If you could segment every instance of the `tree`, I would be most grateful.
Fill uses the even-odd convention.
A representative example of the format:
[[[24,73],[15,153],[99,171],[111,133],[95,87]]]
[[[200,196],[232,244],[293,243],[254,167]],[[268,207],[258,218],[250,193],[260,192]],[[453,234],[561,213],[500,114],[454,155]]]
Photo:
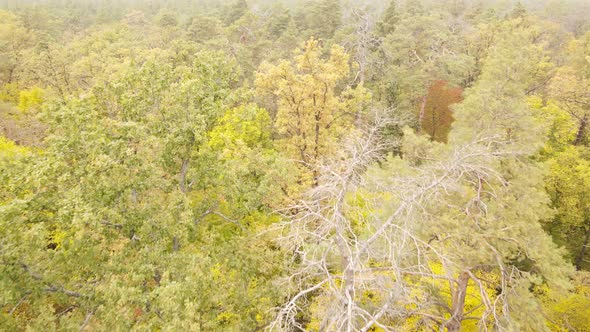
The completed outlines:
[[[182,0],[6,0],[0,13],[0,324],[0,330],[309,331],[503,331],[588,330],[590,215],[590,161],[588,125],[590,35],[585,0],[561,1],[451,0],[356,1]]]
[[[335,38],[340,42],[351,55],[352,59],[356,65],[354,69],[358,71],[355,75],[354,83],[364,84],[371,67],[374,67],[374,63],[378,61],[374,56],[374,52],[378,47],[380,43],[380,39],[375,35],[375,15],[366,9],[354,7],[350,9],[349,17]]]
[[[379,51],[382,58],[383,65],[374,69],[373,77],[377,98],[388,106],[394,106],[399,110],[413,115],[417,109],[423,115],[429,97],[427,93],[430,86],[437,80],[444,80],[461,87],[466,80],[474,64],[472,56],[462,51],[461,42],[461,30],[453,31],[454,27],[446,21],[445,17],[420,10],[405,12],[400,17],[397,28],[384,37]]]
[[[587,330],[590,326],[587,318],[590,313],[590,289],[588,285],[590,285],[590,275],[586,272],[578,272],[572,282],[575,288],[573,292],[569,294],[562,294],[545,290],[543,295],[550,320],[549,328],[554,331],[559,330],[564,330],[573,329],[582,331]]]
[[[332,38],[341,24],[342,9],[339,0],[307,0],[301,4],[295,16],[295,20],[299,29],[303,34],[305,38],[314,37],[326,41]]]
[[[540,301],[534,290],[545,285],[557,290],[567,286],[567,279],[572,270],[539,222],[550,213],[549,200],[544,191],[542,168],[531,158],[543,142],[543,133],[525,102],[526,79],[536,67],[529,62],[538,51],[534,45],[523,44],[523,36],[515,35],[498,42],[486,61],[480,79],[465,95],[465,99],[455,107],[455,120],[446,146],[405,130],[401,158],[397,157],[373,164],[380,148],[371,137],[380,132],[379,125],[368,131],[364,139],[334,159],[333,163],[325,167],[318,184],[294,210],[298,212],[285,223],[286,235],[280,242],[295,253],[291,278],[284,284],[290,287],[290,296],[283,306],[277,308],[276,329],[313,328],[320,330],[367,331],[373,328],[418,330],[422,328],[458,331],[471,319],[478,319],[478,326],[496,329],[546,329]]]
[[[264,112],[257,109],[244,113],[244,124],[232,118],[241,111],[226,112],[237,98],[233,91],[237,68],[220,53],[199,53],[193,65],[175,68],[155,55],[150,61],[127,68],[124,74],[109,85],[96,87],[84,98],[71,98],[49,105],[42,115],[49,127],[43,152],[30,156],[3,173],[0,232],[3,250],[0,254],[0,283],[6,295],[2,299],[2,325],[11,327],[83,329],[88,326],[97,329],[172,329],[210,330],[223,329],[252,330],[262,327],[269,318],[266,310],[279,297],[280,289],[270,287],[270,276],[280,275],[280,268],[272,262],[281,256],[281,251],[271,249],[265,237],[250,238],[249,233],[276,220],[266,211],[262,197],[266,192],[264,159],[273,160],[262,153],[269,143],[246,141],[253,129],[261,132],[259,139],[265,138]],[[238,156],[225,155],[223,145],[243,154]],[[235,158],[250,166],[241,170]],[[247,145],[251,152],[239,151],[240,144]]]
[[[561,69],[552,80],[550,91],[552,95],[563,109],[567,110],[573,118],[578,121],[578,127],[576,136],[573,145],[581,145],[586,143],[586,135],[588,123],[590,120],[590,79],[577,77],[573,69],[565,67]]]
[[[547,190],[551,197],[553,205],[558,212],[549,225],[550,232],[557,238],[557,242],[566,246],[572,254],[572,260],[579,271],[588,265],[585,258],[590,240],[590,193],[588,189],[590,184],[590,164],[588,152],[575,146],[569,146],[562,152],[558,153],[549,160],[550,172],[546,180]]]
[[[161,27],[174,27],[178,25],[178,20],[175,13],[169,10],[162,9],[158,14],[156,20],[157,20],[157,24]]]
[[[190,23],[187,28],[187,34],[190,39],[195,41],[200,42],[206,41],[219,36],[221,32],[221,22],[214,17],[196,15],[190,19]]]
[[[66,51],[64,47],[56,43],[42,42],[37,45],[35,54],[31,57],[27,73],[29,78],[39,82],[42,87],[51,92],[64,102],[76,87],[72,76],[72,69],[69,65],[68,59],[65,55]]]
[[[586,259],[587,247],[590,242],[590,224],[587,179],[589,175],[589,164],[587,128],[590,117],[590,82],[581,57],[588,54],[588,50],[583,46],[583,41],[576,40],[569,45],[569,63],[558,70],[552,79],[548,89],[549,96],[553,98],[551,104],[540,109],[544,112],[552,115],[547,122],[551,124],[552,138],[547,145],[545,158],[550,166],[550,173],[547,177],[547,190],[551,197],[553,205],[557,212],[556,217],[548,221],[547,227],[558,243],[562,244],[569,250],[571,258],[578,270],[582,270],[587,266]]]
[[[395,30],[396,26],[399,22],[400,19],[398,11],[397,4],[396,0],[392,0],[389,4],[383,15],[381,20],[378,25],[378,31],[380,35],[385,36],[391,33]]]
[[[330,52],[330,57],[326,60],[322,59],[322,48],[317,39],[309,39],[297,53],[293,62],[283,61],[276,66],[264,64],[257,75],[256,80],[257,91],[262,95],[270,95],[276,98],[277,110],[275,121],[275,126],[286,156],[298,162],[308,175],[302,175],[299,183],[317,185],[318,167],[323,157],[330,154],[338,140],[344,133],[352,128],[354,121],[364,112],[364,104],[369,96],[367,91],[362,87],[339,89],[339,85],[349,72],[348,56],[341,47],[333,46]]]
[[[519,0],[514,6],[509,16],[514,19],[517,18],[523,18],[527,15],[527,11],[523,4],[522,4]]]
[[[37,35],[32,31],[27,31],[20,19],[15,15],[6,11],[0,10],[0,53],[3,59],[4,59],[0,65],[0,85],[16,82],[24,68],[25,51],[34,45]]]
[[[278,39],[288,28],[291,21],[292,23],[292,17],[289,9],[285,7],[282,3],[274,3],[269,9],[268,19],[267,17],[268,22],[266,28],[268,32],[270,39],[274,40]]]
[[[447,83],[443,81],[437,81],[429,88],[428,95],[429,97],[424,109],[424,112],[421,116],[421,121],[420,126],[423,132],[427,133],[433,141],[446,142],[448,134],[450,130],[453,119],[451,108],[453,104],[459,103],[462,99],[462,89],[448,87]]]
[[[226,26],[229,26],[243,16],[248,10],[248,5],[246,1],[244,0],[236,0],[232,5],[228,6],[227,10],[224,15],[224,22]]]

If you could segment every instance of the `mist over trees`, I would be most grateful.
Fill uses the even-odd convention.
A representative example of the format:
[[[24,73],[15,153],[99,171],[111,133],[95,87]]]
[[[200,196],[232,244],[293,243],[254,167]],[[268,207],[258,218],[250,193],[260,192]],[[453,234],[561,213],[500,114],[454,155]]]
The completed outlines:
[[[0,331],[590,331],[590,2],[583,0],[403,0],[381,1],[323,0],[196,0],[0,0]]]

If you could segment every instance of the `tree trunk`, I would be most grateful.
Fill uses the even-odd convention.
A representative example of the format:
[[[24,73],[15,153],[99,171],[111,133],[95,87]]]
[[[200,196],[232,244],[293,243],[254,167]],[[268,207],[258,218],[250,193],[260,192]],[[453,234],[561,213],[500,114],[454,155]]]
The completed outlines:
[[[179,179],[179,183],[180,189],[182,193],[186,193],[186,178],[188,170],[189,162],[189,160],[188,159],[184,159],[182,162],[182,164]]]
[[[468,272],[462,272],[459,276],[457,283],[457,287],[453,293],[452,304],[452,316],[446,324],[447,328],[449,332],[456,332],[460,331],[461,323],[463,319],[464,311],[464,307],[468,282],[470,278]]]
[[[587,121],[588,121],[586,117],[585,117],[581,119],[578,131],[575,139],[573,144],[576,146],[578,146],[583,143],[582,142],[584,137],[584,133],[587,125]]]
[[[9,75],[8,78],[7,83],[12,83],[14,78],[13,79],[15,68],[15,66],[12,66],[9,71]]]
[[[420,108],[420,111],[418,121],[418,132],[422,130],[422,123],[424,116],[425,112],[425,108],[428,100],[428,93],[423,96]]]
[[[314,143],[314,148],[313,181],[312,187],[316,188],[319,184],[319,173],[317,167],[320,151],[319,152],[320,136],[320,128],[321,114],[316,110],[315,118],[315,122]],[[315,96],[314,98],[314,105],[315,103]]]
[[[432,112],[432,130],[430,134],[431,138],[431,141],[435,141],[436,129],[436,128],[438,124],[436,120],[436,107],[433,107]]]
[[[173,251],[176,252],[180,249],[180,242],[178,238],[179,237],[174,236],[173,239]]]
[[[186,183],[186,177],[188,172],[190,159],[191,157],[191,150],[195,140],[194,134],[191,133],[189,143],[186,150],[185,159],[182,160],[182,163],[179,178],[179,186],[182,193],[186,193],[187,192]]]
[[[590,226],[586,231],[585,238],[581,249],[577,257],[576,258],[575,264],[576,268],[578,271],[582,269],[582,263],[583,265],[586,249],[590,241]]]

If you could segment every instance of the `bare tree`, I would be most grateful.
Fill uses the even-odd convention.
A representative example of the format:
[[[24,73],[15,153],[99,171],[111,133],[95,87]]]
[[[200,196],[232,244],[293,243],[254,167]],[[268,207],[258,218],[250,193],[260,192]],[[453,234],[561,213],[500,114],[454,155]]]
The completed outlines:
[[[381,41],[374,33],[376,20],[375,14],[369,11],[354,7],[350,12],[351,19],[353,22],[354,32],[350,41],[345,42],[344,45],[348,52],[353,55],[353,60],[357,63],[358,67],[354,82],[364,84],[368,68],[372,66],[375,59],[372,55],[376,48],[380,45]]]
[[[403,170],[383,176],[383,170],[372,166],[386,146],[380,136],[380,129],[392,122],[381,119],[363,133],[353,135],[339,157],[323,166],[319,183],[305,199],[288,210],[298,212],[280,225],[285,235],[278,241],[293,252],[293,270],[285,284],[291,291],[287,301],[277,309],[276,319],[269,325],[268,330],[305,330],[311,325],[319,331],[367,331],[376,326],[387,332],[398,330],[409,323],[458,331],[464,320],[476,320],[482,330],[504,327],[511,323],[511,301],[520,296],[520,285],[526,285],[531,274],[506,260],[507,252],[524,251],[526,257],[535,257],[528,250],[526,241],[503,223],[492,221],[495,216],[488,214],[487,206],[497,198],[498,192],[510,186],[506,176],[494,167],[497,161],[522,158],[526,153],[501,136],[480,136],[470,142],[452,147],[429,142],[431,148],[440,152],[416,157],[415,162],[397,159],[389,162],[405,164]],[[445,229],[441,218],[450,218],[457,230]],[[466,308],[467,297],[476,297],[479,305]],[[541,236],[543,230],[537,226],[531,233]],[[498,277],[489,281],[485,277],[488,271]],[[411,138],[428,142],[427,137]],[[475,286],[468,295],[468,284]],[[499,288],[495,295],[488,291]]]

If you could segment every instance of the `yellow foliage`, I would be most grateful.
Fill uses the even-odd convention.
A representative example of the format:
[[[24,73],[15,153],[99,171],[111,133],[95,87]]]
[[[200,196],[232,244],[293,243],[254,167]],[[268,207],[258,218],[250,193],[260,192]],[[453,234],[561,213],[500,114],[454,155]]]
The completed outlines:
[[[19,97],[19,93],[18,88],[16,83],[8,83],[3,85],[0,88],[0,101],[5,102],[7,102],[15,104],[18,102]]]
[[[43,103],[44,101],[44,90],[38,87],[33,87],[32,89],[20,91],[18,107],[22,112],[38,111]]]
[[[5,158],[10,159],[23,154],[29,151],[29,149],[17,145],[12,141],[2,136],[0,136],[0,158]]]
[[[278,105],[275,126],[281,138],[282,150],[288,157],[298,161],[306,168],[306,172],[313,172],[317,162],[321,157],[329,155],[338,139],[353,128],[353,123],[357,115],[364,110],[365,104],[371,96],[363,86],[341,90],[338,85],[349,73],[350,68],[348,63],[349,57],[340,46],[333,46],[328,59],[322,59],[322,48],[318,40],[312,38],[305,43],[302,49],[297,51],[294,62],[283,61],[277,65],[264,64],[256,77],[257,92],[261,95],[275,97]],[[302,176],[299,182],[309,181],[314,176]]]
[[[531,108],[536,119],[539,124],[545,127],[546,133],[549,139],[547,143],[540,152],[545,155],[551,155],[557,152],[556,150],[560,149],[574,140],[576,135],[577,126],[575,121],[569,113],[557,106],[556,102],[550,101],[544,104],[541,98],[537,97],[529,97],[528,104]]]
[[[553,331],[565,332],[568,331],[590,331],[590,272],[578,271],[574,279],[575,288],[570,294],[563,295],[546,288],[543,289],[543,302],[546,313],[548,317],[548,327]]]
[[[430,296],[437,296],[447,307],[452,308],[453,304],[452,301],[453,295],[448,278],[458,279],[458,274],[447,271],[441,263],[430,263],[429,267],[434,276],[439,276],[442,278],[421,277],[417,279],[408,278],[408,281],[421,286],[414,288],[415,297],[421,298],[430,293]],[[485,280],[481,285],[471,278],[468,281],[463,312],[468,314],[469,317],[482,317],[486,308],[482,299],[482,291],[493,301],[496,296],[496,291],[493,285],[499,283],[499,277],[497,271],[473,271],[474,274],[478,279]],[[403,323],[403,331],[438,331],[438,326],[434,325],[426,326],[422,320],[422,316],[412,317]],[[479,320],[475,319],[463,320],[461,326],[461,331],[479,331]],[[451,316],[451,312],[441,312],[431,313],[434,315],[441,316],[448,320]],[[416,308],[407,308],[410,309],[418,309]]]

